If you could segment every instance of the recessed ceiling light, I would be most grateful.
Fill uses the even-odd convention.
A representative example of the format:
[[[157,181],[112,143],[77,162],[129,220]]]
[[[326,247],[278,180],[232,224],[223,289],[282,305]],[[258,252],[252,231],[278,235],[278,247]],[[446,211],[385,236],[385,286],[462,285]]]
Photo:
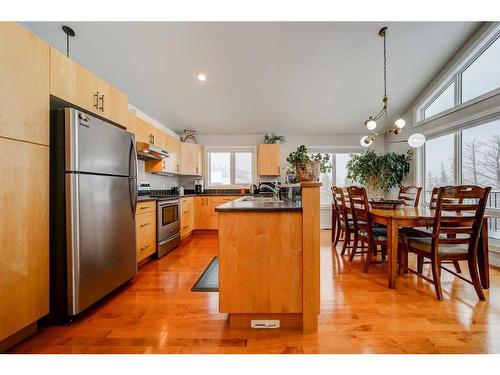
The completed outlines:
[[[201,73],[197,75],[197,77],[200,82],[205,82],[207,78],[205,74]]]

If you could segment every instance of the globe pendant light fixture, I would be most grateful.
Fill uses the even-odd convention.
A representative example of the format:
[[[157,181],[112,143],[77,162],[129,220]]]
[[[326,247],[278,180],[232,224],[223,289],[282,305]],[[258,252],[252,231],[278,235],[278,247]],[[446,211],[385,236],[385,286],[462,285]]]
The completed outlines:
[[[373,132],[377,126],[377,121],[383,116],[387,117],[387,112],[389,100],[387,93],[387,41],[388,27],[383,27],[379,32],[379,36],[383,38],[383,71],[384,93],[382,101],[383,105],[381,110],[375,115],[370,115],[365,122],[366,129],[371,132],[371,133],[362,137],[359,143],[364,147],[368,147],[372,145],[376,137],[380,135],[379,133]],[[398,134],[402,131],[401,130],[406,124],[405,120],[401,118],[398,118],[390,129],[382,133],[382,136],[389,133]],[[425,142],[425,137],[421,134],[418,133],[411,137],[412,141],[408,140],[409,145],[412,147],[421,147]]]

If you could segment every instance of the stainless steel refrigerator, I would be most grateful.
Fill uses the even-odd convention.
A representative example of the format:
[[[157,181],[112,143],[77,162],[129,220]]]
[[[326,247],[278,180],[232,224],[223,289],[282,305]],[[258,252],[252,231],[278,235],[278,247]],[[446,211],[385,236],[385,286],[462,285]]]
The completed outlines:
[[[84,112],[71,108],[51,110],[51,270],[51,317],[59,322],[69,320],[132,278],[137,273],[136,252],[135,215],[137,200],[137,161],[134,135],[112,124]]]

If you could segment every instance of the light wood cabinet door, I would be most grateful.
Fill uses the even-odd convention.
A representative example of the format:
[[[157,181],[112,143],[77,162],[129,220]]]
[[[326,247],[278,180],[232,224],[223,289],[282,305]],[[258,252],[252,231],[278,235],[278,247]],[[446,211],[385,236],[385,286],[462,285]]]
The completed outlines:
[[[258,144],[258,175],[278,176],[281,174],[280,161],[280,144]]]
[[[127,127],[126,125],[127,131],[128,131],[134,134],[136,134],[136,124],[137,118],[135,114],[136,113],[128,112],[128,116]]]
[[[201,158],[200,155],[201,153],[199,144],[196,144],[181,142],[181,174],[188,175],[201,175],[201,167],[200,162]]]
[[[95,113],[99,113],[98,108],[98,78],[89,71],[54,48],[50,46],[50,94],[58,98],[82,108]]]
[[[150,129],[151,125],[150,125],[140,117],[136,117],[136,142],[139,142],[150,143],[150,137],[151,133]]]
[[[47,145],[49,144],[49,79],[48,75],[49,63],[49,45],[16,23],[6,22],[0,22],[0,136]]]
[[[98,109],[97,114],[98,114],[120,125],[125,126],[127,125],[128,117],[128,97],[115,87],[98,77],[98,84],[97,88],[98,94]]]
[[[212,224],[211,221],[211,197],[196,196],[195,199],[195,229],[211,229]]]
[[[0,203],[1,207],[0,228],[0,341],[36,321],[49,312],[49,147],[30,143],[0,138]]]
[[[165,134],[165,149],[169,152],[169,156],[166,161],[167,171],[178,174],[181,173],[181,142],[175,137],[169,134]]]

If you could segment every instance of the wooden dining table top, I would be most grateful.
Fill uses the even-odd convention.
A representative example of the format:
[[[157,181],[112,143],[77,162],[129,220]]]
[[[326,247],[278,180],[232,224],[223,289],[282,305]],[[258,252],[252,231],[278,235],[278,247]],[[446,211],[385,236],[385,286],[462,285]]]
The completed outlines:
[[[421,206],[417,207],[406,207],[399,209],[375,209],[371,208],[370,213],[374,216],[387,218],[408,219],[420,219],[431,220],[435,218],[435,210],[425,206]],[[470,217],[474,215],[467,211],[463,212],[443,211],[441,216],[450,217]]]

